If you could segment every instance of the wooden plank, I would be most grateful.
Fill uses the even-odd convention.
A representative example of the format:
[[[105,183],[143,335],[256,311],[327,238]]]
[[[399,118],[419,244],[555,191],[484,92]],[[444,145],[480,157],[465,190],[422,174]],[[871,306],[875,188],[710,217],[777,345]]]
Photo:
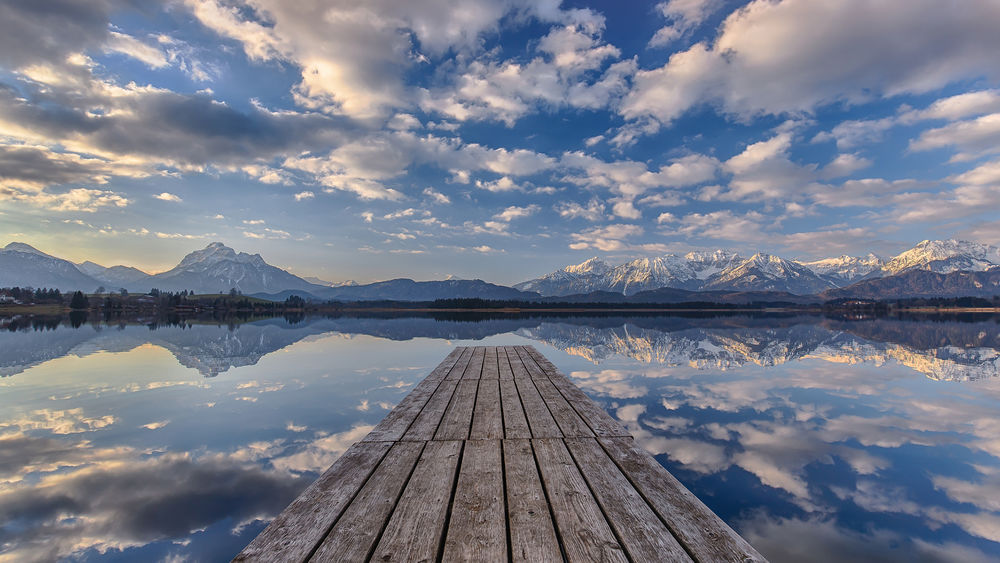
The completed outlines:
[[[454,367],[464,352],[465,348],[459,347],[454,350],[422,381],[365,437],[362,441],[395,441],[400,439],[422,410],[441,382]]]
[[[531,379],[516,379],[515,382],[533,438],[554,438],[562,437],[562,433],[537,390]]]
[[[485,357],[485,347],[474,347],[472,357],[462,376],[462,379],[472,379],[476,380],[481,379]]]
[[[499,368],[497,347],[487,347],[485,350],[484,362],[482,372],[481,379],[499,379]]]
[[[457,387],[449,405],[434,436],[434,440],[463,440],[468,439],[476,398],[479,380],[464,379],[457,382]]]
[[[355,443],[316,481],[311,485],[268,525],[233,561],[245,562],[304,561],[338,518],[393,444],[385,442]]]
[[[684,549],[619,469],[594,438],[567,438],[565,442],[619,540],[633,561],[692,561]]]
[[[544,378],[548,376],[537,364],[532,357],[525,346],[515,346],[514,349],[521,359],[526,370],[531,378]]]
[[[626,555],[611,530],[600,508],[561,439],[539,439],[533,441],[536,458],[566,556],[569,561],[627,561]]]
[[[594,436],[589,426],[584,422],[573,408],[547,378],[537,378],[532,381],[565,437],[590,437]]]
[[[514,375],[511,369],[510,361],[509,361],[505,347],[497,347],[499,375],[499,379],[504,380],[510,380],[514,379]]]
[[[536,466],[535,459],[530,440],[503,440],[504,467],[506,484],[508,520],[510,533],[511,557],[512,561],[536,561],[540,562],[561,561],[562,557],[548,505]]]
[[[474,347],[466,347],[466,348],[459,360],[454,367],[447,375],[445,379],[454,380],[462,379],[464,372],[472,358],[474,351]]]
[[[650,454],[638,448],[632,439],[611,437],[598,439],[609,455],[657,513],[667,524],[689,553],[698,561],[761,562],[766,561],[753,547],[727,525],[653,458]]]
[[[387,562],[396,561],[434,561],[437,557],[452,493],[462,445],[462,441],[432,441],[427,443],[373,554],[372,560]]]
[[[531,432],[524,412],[516,385],[513,380],[505,380],[501,379],[498,383],[500,392],[504,427],[505,438],[531,438]]]
[[[312,561],[362,561],[367,559],[406,484],[424,446],[423,442],[398,442],[390,450],[355,498],[347,508],[312,557]]]
[[[504,496],[504,478],[500,440],[470,440],[465,443],[459,475],[453,501],[443,554],[443,561],[507,561],[507,529]]]
[[[629,437],[630,433],[617,421],[591,399],[539,352],[533,346],[526,346],[527,351],[549,377],[549,379],[562,394],[597,436],[620,436]]]
[[[470,440],[497,439],[504,439],[504,431],[499,380],[495,379],[481,379],[479,384],[469,437]]]
[[[401,439],[410,441],[414,440],[423,441],[432,439],[451,400],[459,380],[447,379],[440,383],[437,389]]]
[[[531,377],[524,365],[514,346],[505,346],[505,350],[511,367],[514,379],[525,379]]]

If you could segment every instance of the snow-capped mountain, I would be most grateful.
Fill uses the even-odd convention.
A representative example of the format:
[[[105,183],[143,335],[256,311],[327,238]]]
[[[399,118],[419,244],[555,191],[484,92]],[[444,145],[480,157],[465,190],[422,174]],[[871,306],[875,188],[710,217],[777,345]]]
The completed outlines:
[[[545,296],[557,296],[588,293],[602,291],[633,295],[638,292],[666,287],[685,289],[699,289],[706,278],[730,266],[740,256],[731,252],[719,250],[712,252],[692,252],[682,257],[672,254],[651,258],[640,258],[613,267],[596,257],[576,265],[569,266],[538,278],[516,284],[514,288],[524,291],[533,291]]]
[[[845,255],[839,257],[810,261],[798,261],[797,263],[802,265],[839,286],[844,286],[874,274],[880,276],[886,260],[870,252],[867,256],[857,257]]]
[[[301,276],[304,280],[314,284],[329,287],[349,287],[358,285],[358,282],[353,280],[349,280],[338,282],[329,281],[313,276]]]
[[[245,294],[279,292],[283,290],[295,290],[310,291],[322,288],[279,268],[267,264],[259,254],[238,253],[233,249],[215,241],[203,249],[191,253],[184,257],[179,264],[172,269],[139,281],[144,289],[146,285],[167,291],[192,290],[197,293],[207,293],[226,292],[234,288]]]
[[[758,253],[741,262],[733,265],[709,277],[701,288],[706,290],[759,291],[782,291],[800,295],[807,295],[836,287],[833,283],[822,278],[808,268],[794,262],[767,253]]]
[[[24,243],[12,242],[0,251],[0,287],[15,287],[55,288],[65,292],[80,289],[87,291],[92,291],[104,284],[81,271],[71,262],[52,256]]]
[[[894,275],[908,270],[921,269],[945,274],[957,271],[983,271],[1000,264],[1000,247],[953,239],[936,241],[924,240],[911,249],[899,254],[886,263],[883,269],[884,275]]]
[[[104,284],[107,289],[111,290],[119,288],[126,288],[135,283],[150,277],[150,274],[133,267],[118,265],[110,267],[105,267],[90,261],[86,261],[76,265],[79,270]]]

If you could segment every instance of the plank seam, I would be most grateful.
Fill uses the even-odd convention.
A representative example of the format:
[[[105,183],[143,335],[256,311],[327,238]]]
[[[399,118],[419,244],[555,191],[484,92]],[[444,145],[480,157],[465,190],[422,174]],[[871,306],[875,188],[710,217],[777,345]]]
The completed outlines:
[[[461,445],[452,483],[450,495],[438,545],[438,550],[435,559],[438,563],[442,562],[452,514],[453,510],[453,505],[457,491],[457,484],[461,473],[465,450],[466,440],[461,440]]]
[[[516,379],[512,379],[514,382],[515,389],[517,392],[518,400],[521,405],[522,411],[525,416],[525,421],[529,431],[529,436],[534,437],[534,431],[530,420],[527,414],[527,410],[524,405],[520,390]],[[507,354],[506,346],[505,348],[505,354]],[[510,359],[508,354],[508,364]],[[506,433],[505,436],[506,439]]]
[[[572,449],[566,443],[563,439],[563,444],[572,459],[577,470],[583,479],[595,502],[610,530],[621,548],[626,558],[631,562],[636,561],[633,557],[608,514],[603,504],[596,494],[595,489],[587,475],[580,464]]]
[[[510,515],[508,501],[508,490],[505,451],[503,440],[499,440],[500,456],[500,469],[502,477],[502,489],[504,513],[504,518],[507,547],[507,559],[509,563],[513,563],[513,549],[511,535]]]
[[[549,485],[546,484],[534,446],[534,439],[529,439],[529,445],[532,452],[532,456],[539,479],[548,510],[554,533],[556,537],[559,549],[564,563],[569,562],[562,536],[554,511],[548,491]]]
[[[372,543],[366,556],[365,561],[370,561],[373,556],[396,509],[405,491],[426,448],[428,442],[424,441],[413,465],[410,470],[408,475],[396,498],[392,508],[383,522],[380,530]]]
[[[538,390],[537,386],[535,384],[533,378],[526,379],[530,382],[531,386],[535,388],[536,393],[540,398],[542,403],[545,407],[546,411],[548,411],[551,419],[553,420],[559,430],[561,435],[557,438],[562,438],[566,437],[566,433],[562,426],[559,423],[559,422],[553,414],[551,409],[548,403]],[[534,434],[531,435],[534,437]],[[523,364],[523,357],[522,362]],[[529,425],[530,428],[530,422]]]
[[[392,448],[390,447],[380,456],[378,462],[372,466],[372,467],[358,489],[353,493],[349,501],[345,503],[342,509],[337,515],[303,560],[304,561],[309,561],[328,536],[344,514],[367,484],[374,473],[385,459],[389,452]]]
[[[678,543],[693,561],[699,561],[688,545],[678,534],[672,525],[663,517],[650,500],[636,484],[632,477],[619,463],[603,443],[600,439],[596,439],[597,443],[622,474],[651,510],[664,525]]]

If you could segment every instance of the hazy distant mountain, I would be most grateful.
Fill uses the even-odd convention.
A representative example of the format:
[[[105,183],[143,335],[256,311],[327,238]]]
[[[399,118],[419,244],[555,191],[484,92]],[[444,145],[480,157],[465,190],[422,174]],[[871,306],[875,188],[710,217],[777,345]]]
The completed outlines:
[[[302,279],[310,283],[328,287],[334,287],[355,286],[359,284],[353,280],[348,280],[340,282],[334,282],[320,279],[320,278],[312,276],[303,276]]]
[[[234,288],[246,294],[255,293],[271,293],[291,289],[297,289],[309,292],[325,288],[308,282],[284,270],[267,264],[259,254],[239,253],[219,242],[213,242],[203,249],[191,253],[184,257],[179,264],[170,270],[138,281],[138,290],[147,290],[153,287],[167,291],[191,290],[197,293],[209,293],[226,292]]]
[[[505,286],[490,283],[480,280],[450,280],[417,282],[411,279],[395,279],[386,281],[349,287],[327,288],[312,293],[327,299],[346,301],[395,300],[404,301],[427,301],[452,298],[476,298],[500,300],[521,300],[537,298],[539,294],[532,292],[524,292]]]
[[[79,270],[97,280],[103,283],[107,290],[130,287],[136,282],[150,277],[150,274],[133,267],[118,265],[110,267],[105,267],[91,261],[87,261],[76,265]]]
[[[988,298],[1000,294],[1000,265],[984,272],[956,271],[946,274],[919,269],[910,270],[896,275],[861,281],[848,287],[828,290],[818,294],[821,298],[828,300],[840,298],[891,299],[898,299],[916,297],[962,297],[967,296]]]
[[[49,255],[23,243],[13,242],[0,250],[0,287],[27,286],[38,288],[56,288],[63,292],[76,290],[93,291],[100,286],[105,284],[82,272],[71,262]]]
[[[845,255],[839,257],[810,261],[798,261],[798,263],[808,268],[818,275],[832,282],[838,286],[844,286],[874,274],[878,276],[882,275],[882,270],[885,264],[885,260],[874,254],[870,253],[863,257],[856,257]]]

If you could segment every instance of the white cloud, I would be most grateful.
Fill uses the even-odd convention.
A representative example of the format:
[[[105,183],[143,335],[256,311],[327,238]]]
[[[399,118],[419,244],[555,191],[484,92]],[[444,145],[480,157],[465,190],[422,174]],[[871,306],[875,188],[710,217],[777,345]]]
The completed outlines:
[[[493,181],[487,181],[477,180],[475,184],[478,188],[494,192],[523,191],[524,188],[519,185],[507,176],[505,176]]]
[[[676,223],[676,227],[663,231],[668,234],[675,234],[721,240],[742,241],[762,240],[765,236],[763,224],[767,218],[761,214],[753,211],[739,216],[728,210],[705,213],[690,213],[671,223]]]
[[[509,222],[515,219],[527,217],[532,215],[540,209],[538,205],[532,204],[524,207],[512,206],[508,207],[500,213],[494,215],[494,219],[505,222]]]
[[[314,192],[310,191],[301,191],[303,192],[295,193],[294,197],[296,201],[301,201],[311,199],[313,199],[315,196]]]
[[[579,233],[575,233],[571,235],[575,242],[569,245],[571,249],[578,250],[592,248],[607,252],[625,249],[629,246],[625,243],[625,239],[643,234],[644,230],[641,226],[630,224],[615,224],[602,227],[596,227]]]
[[[592,222],[600,221],[605,215],[605,206],[598,199],[591,199],[585,206],[575,202],[563,202],[556,205],[555,209],[562,217],[575,218],[582,218]]]
[[[921,133],[919,137],[910,143],[910,149],[916,151],[923,151],[944,148],[952,148],[958,152],[950,159],[954,162],[968,161],[986,155],[1000,153],[1000,113],[993,113],[971,120],[955,122],[939,128],[930,129]]]
[[[152,68],[162,68],[169,64],[167,56],[161,49],[143,42],[131,36],[115,31],[110,31],[108,40],[105,44],[105,50],[122,54],[137,59]]]
[[[807,112],[827,103],[868,101],[874,97],[929,92],[959,80],[1000,77],[1000,64],[994,54],[1000,49],[1000,35],[996,34],[994,23],[1000,19],[1000,4],[991,1],[971,3],[960,10],[936,0],[887,0],[875,3],[862,0],[830,2],[757,0],[728,16],[712,44],[698,43],[687,50],[673,54],[663,67],[635,73],[633,87],[621,105],[621,113],[630,120],[650,116],[666,124],[700,103],[717,105],[725,112],[742,116]]]
[[[657,4],[656,8],[669,23],[657,31],[649,42],[649,46],[654,47],[665,46],[680,38],[697,27],[709,16],[719,10],[722,6],[722,0],[671,0]]]
[[[451,203],[450,198],[444,194],[433,189],[433,188],[428,187],[424,189],[423,194],[429,198],[436,203],[446,205]]]
[[[159,194],[152,197],[163,201],[172,202],[178,203],[184,201],[179,196],[167,192],[163,192]]]

